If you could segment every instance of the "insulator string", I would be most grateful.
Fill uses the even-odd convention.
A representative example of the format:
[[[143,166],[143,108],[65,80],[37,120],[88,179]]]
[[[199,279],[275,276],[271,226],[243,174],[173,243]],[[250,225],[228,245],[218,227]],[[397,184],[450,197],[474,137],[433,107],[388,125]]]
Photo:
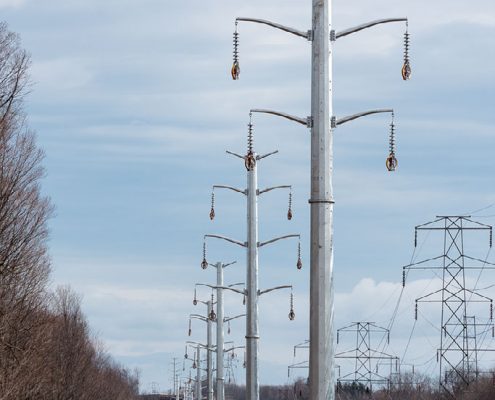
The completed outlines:
[[[248,171],[250,171],[254,168],[256,161],[254,154],[253,145],[253,129],[252,118],[252,114],[250,111],[249,116],[248,130],[247,145],[247,154],[245,157],[245,166]]]
[[[211,199],[211,206],[210,215],[209,213],[210,220],[213,220],[215,217],[215,212],[214,208],[215,204],[215,198],[214,189],[212,190]]]
[[[402,76],[403,80],[409,80],[411,76],[411,70],[409,54],[410,40],[410,35],[408,31],[408,22],[406,22],[406,31],[404,34],[404,61],[402,69]]]
[[[398,163],[397,159],[395,155],[395,129],[394,118],[394,114],[392,111],[392,118],[390,126],[389,143],[389,155],[386,160],[386,166],[388,171],[395,171],[397,167]]]
[[[293,216],[292,209],[292,192],[290,189],[289,196],[288,206],[287,219],[290,220],[291,220]]]
[[[233,64],[231,70],[231,75],[234,81],[239,79],[240,72],[239,57],[238,45],[239,47],[239,34],[237,29],[238,27],[238,21],[236,21],[235,24],[235,31],[233,35]]]
[[[295,314],[293,304],[294,304],[293,293],[291,290],[290,299],[290,310],[288,316],[291,321],[295,319]]]
[[[298,245],[298,257],[296,267],[297,265],[297,269],[302,269],[303,263],[302,265],[301,254],[301,245],[299,240]]]
[[[203,258],[201,263],[201,267],[202,269],[206,269],[208,265],[208,263],[206,259],[206,242],[203,242]]]

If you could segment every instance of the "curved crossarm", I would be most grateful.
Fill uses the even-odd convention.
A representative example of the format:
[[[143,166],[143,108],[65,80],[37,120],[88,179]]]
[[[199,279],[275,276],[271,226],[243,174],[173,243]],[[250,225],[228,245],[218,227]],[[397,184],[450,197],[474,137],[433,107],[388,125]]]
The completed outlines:
[[[225,185],[213,185],[213,189],[218,189],[216,188],[224,189],[228,189],[233,191],[236,192],[246,195],[248,191],[240,189],[233,187]]]
[[[262,247],[268,244],[270,244],[280,240],[291,238],[300,238],[300,235],[298,234],[289,234],[291,235],[287,235],[279,237],[263,242],[258,243],[258,247]]]
[[[186,341],[186,344],[195,345],[206,349],[207,347],[207,345],[197,342],[193,341]]]
[[[247,315],[245,314],[241,314],[233,317],[228,317],[224,318],[224,322],[226,322],[239,318],[244,317]]]
[[[271,152],[260,156],[256,156],[256,158],[258,161],[265,158],[278,153],[278,150],[276,150]]]
[[[228,285],[229,288],[232,288],[234,286],[246,285],[245,284],[244,282],[239,282],[237,283],[236,283]]]
[[[234,152],[233,152],[226,150],[226,153],[232,155],[236,157],[244,160],[244,156],[241,155]]]
[[[258,195],[271,191],[277,189],[290,189],[293,187],[290,185],[279,185],[281,186],[277,186],[271,187],[261,190],[258,191]]]
[[[207,237],[219,239],[227,241],[231,243],[236,244],[242,247],[247,247],[247,243],[246,242],[242,242],[226,237],[220,235],[208,234],[203,236],[205,237],[203,238],[207,238]]]
[[[208,322],[208,318],[205,317],[201,315],[197,314],[190,314],[189,317],[191,319],[195,319],[202,320],[204,322]]]
[[[380,24],[399,22],[408,22],[408,18],[386,18],[388,19],[383,19],[375,20],[338,32],[335,34],[335,38],[337,39],[360,31]]]
[[[310,30],[305,32],[289,27],[270,21],[261,19],[253,18],[237,17],[236,21],[248,22],[252,22],[267,25],[274,28],[293,34],[297,36],[302,37],[308,40],[312,40],[312,35]]]
[[[232,351],[236,349],[243,349],[246,347],[244,346],[235,346],[224,350],[224,352],[227,352]]]
[[[335,127],[346,123],[353,120],[366,116],[374,114],[383,113],[392,113],[395,111],[392,109],[374,109],[376,110],[371,110],[351,115],[342,118],[336,119],[334,123],[332,123],[332,127]]]
[[[209,287],[213,289],[218,289],[229,290],[238,293],[242,295],[246,295],[247,293],[246,291],[242,290],[243,291],[230,287],[232,285],[226,286],[220,286],[205,284],[197,284],[200,285]]]
[[[301,124],[306,126],[307,127],[311,127],[312,123],[310,122],[312,121],[311,117],[302,118],[285,113],[277,111],[266,109],[251,109],[250,112],[253,113],[261,113],[270,114],[282,117]]]
[[[263,291],[259,290],[258,289],[258,294],[260,297],[260,295],[268,293],[275,290],[284,289],[291,289],[294,287],[291,285],[282,285],[280,286],[279,286],[264,290]]]

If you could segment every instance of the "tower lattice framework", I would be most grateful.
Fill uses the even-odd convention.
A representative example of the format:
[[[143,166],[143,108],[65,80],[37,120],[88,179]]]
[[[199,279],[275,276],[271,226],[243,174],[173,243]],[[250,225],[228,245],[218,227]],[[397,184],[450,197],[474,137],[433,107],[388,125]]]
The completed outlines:
[[[438,231],[443,233],[443,251],[441,255],[412,264],[403,267],[403,285],[405,286],[406,275],[409,270],[436,270],[441,272],[436,274],[442,277],[442,288],[416,299],[415,310],[415,320],[418,316],[418,303],[441,303],[441,315],[440,346],[437,350],[437,360],[439,364],[439,384],[452,398],[456,398],[456,393],[463,390],[478,377],[478,353],[489,349],[478,349],[477,336],[477,326],[493,326],[493,300],[479,293],[476,287],[469,290],[466,286],[466,271],[495,269],[495,265],[484,260],[467,255],[464,248],[466,231],[486,231],[489,241],[489,246],[492,247],[492,227],[472,220],[470,216],[438,216],[435,220],[415,227],[415,246],[416,248],[419,231]],[[469,312],[470,303],[489,303],[489,318],[487,324],[476,324],[476,317]]]

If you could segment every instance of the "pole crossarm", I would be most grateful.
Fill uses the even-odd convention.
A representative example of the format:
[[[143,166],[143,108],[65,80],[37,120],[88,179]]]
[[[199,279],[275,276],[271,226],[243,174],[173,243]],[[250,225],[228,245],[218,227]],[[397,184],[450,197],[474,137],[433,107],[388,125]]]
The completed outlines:
[[[196,349],[196,347],[200,347],[206,349],[207,349],[208,346],[204,344],[198,342],[192,341],[186,341],[186,344],[190,345],[192,348]]]
[[[363,24],[346,29],[335,33],[335,39],[338,39],[371,27],[382,24],[400,22],[408,22],[408,19],[404,17],[400,18],[391,18],[374,20]]]
[[[351,115],[337,119],[334,117],[332,117],[332,128],[334,128],[338,126],[359,118],[370,115],[374,114],[383,113],[392,113],[395,111],[392,109],[374,109],[376,110],[371,110]]]
[[[238,17],[235,21],[244,22],[250,22],[262,24],[293,34],[297,36],[302,37],[310,41],[312,40],[312,31],[306,31],[306,32],[280,24],[267,20],[254,18]]]
[[[224,350],[225,354],[226,353],[230,351],[232,351],[236,349],[242,349],[246,347],[244,346],[235,346]]]
[[[260,242],[258,243],[258,247],[262,247],[269,244],[273,243],[280,240],[291,238],[300,238],[300,235],[298,234],[288,234],[290,235],[286,235],[269,240],[264,242]]]
[[[204,235],[204,238],[214,238],[224,240],[231,243],[236,244],[242,247],[247,247],[247,243],[245,242],[241,242],[237,240],[229,238],[224,236],[212,234],[211,234]]]
[[[189,318],[192,319],[198,319],[203,321],[204,322],[208,322],[208,318],[205,317],[201,315],[197,314],[190,314]]]
[[[258,161],[262,159],[266,158],[270,156],[278,153],[279,152],[278,150],[274,150],[274,151],[267,153],[263,155],[256,156],[256,158]]]
[[[202,285],[207,286],[213,289],[217,289],[228,290],[244,295],[246,295],[247,292],[244,290],[239,290],[234,288],[230,286],[219,286],[206,284],[202,284]]]
[[[263,294],[269,293],[269,292],[281,289],[285,289],[289,288],[291,289],[294,287],[291,285],[280,285],[282,286],[278,286],[271,288],[267,289],[260,291],[262,290],[258,290],[258,296],[260,296]]]
[[[253,113],[262,113],[274,115],[279,116],[306,126],[306,127],[311,128],[312,126],[312,118],[310,117],[303,118],[291,115],[286,113],[273,110],[265,109],[251,109],[250,112]]]
[[[241,159],[244,159],[244,156],[241,155],[234,152],[233,152],[226,150],[226,153],[234,156]]]
[[[247,315],[245,314],[241,314],[233,317],[226,317],[224,318],[224,322],[226,322],[239,318],[244,317]]]
[[[247,190],[244,190],[236,188],[231,186],[225,185],[213,185],[213,189],[218,189],[216,188],[224,189],[228,189],[232,191],[240,193],[245,195],[247,194]]]
[[[260,195],[264,193],[266,193],[273,190],[280,189],[290,189],[293,187],[290,185],[279,185],[281,186],[276,186],[267,188],[262,190],[259,190],[257,194]]]

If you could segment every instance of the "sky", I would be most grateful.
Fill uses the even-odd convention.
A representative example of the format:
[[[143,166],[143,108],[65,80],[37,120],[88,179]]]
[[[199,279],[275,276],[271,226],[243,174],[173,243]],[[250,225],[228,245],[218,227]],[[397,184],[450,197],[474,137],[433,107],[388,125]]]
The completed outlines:
[[[83,308],[94,331],[114,357],[128,367],[141,370],[141,390],[168,390],[172,384],[172,358],[177,357],[181,371],[185,340],[205,341],[203,325],[194,320],[192,337],[187,337],[188,314],[202,311],[192,305],[194,283],[214,283],[214,269],[200,270],[203,234],[214,233],[245,240],[245,199],[231,192],[216,192],[216,219],[209,221],[211,185],[245,186],[245,170],[240,161],[225,154],[225,150],[245,152],[249,108],[271,108],[304,117],[310,114],[310,44],[303,39],[253,23],[239,25],[241,78],[234,83],[230,77],[234,20],[238,16],[263,18],[305,30],[311,28],[311,2],[288,0],[255,1],[85,0],[0,0],[2,17],[19,36],[32,58],[30,95],[25,99],[29,122],[46,154],[43,188],[57,209],[51,222],[52,287],[69,283],[83,298]],[[495,3],[491,0],[453,1],[335,0],[332,24],[337,31],[374,19],[408,16],[411,41],[412,80],[401,81],[404,24],[383,25],[337,40],[334,51],[334,111],[337,117],[375,108],[395,108],[398,171],[386,172],[389,116],[377,115],[349,123],[335,130],[335,329],[357,321],[372,321],[385,328],[392,323],[391,342],[384,350],[403,359],[404,368],[412,364],[433,375],[439,366],[433,359],[439,342],[440,306],[425,306],[414,325],[414,299],[440,286],[439,277],[428,271],[412,271],[402,292],[402,265],[441,253],[441,240],[428,236],[414,253],[414,226],[434,219],[436,215],[469,214],[486,225],[495,223],[494,134]],[[260,383],[287,383],[287,365],[306,359],[303,350],[294,358],[292,347],[308,338],[309,138],[307,128],[275,117],[254,116],[255,149],[261,154],[277,149],[279,153],[259,164],[259,187],[290,184],[293,188],[293,221],[286,221],[287,192],[270,192],[259,199],[260,240],[300,232],[304,269],[296,270],[297,242],[284,240],[260,252],[260,288],[294,284],[296,321],[288,321],[289,295],[286,291],[272,292],[260,300]],[[225,271],[226,284],[245,280],[245,256],[241,249],[219,242],[208,243],[209,261],[238,262]],[[479,278],[476,274],[467,276],[467,283],[494,297],[493,274],[488,271]],[[466,240],[471,255],[485,259],[488,250],[486,238]],[[226,315],[243,313],[242,301],[234,294],[226,294]],[[242,346],[243,322],[235,321],[229,339]],[[242,354],[234,375],[237,383],[243,383]],[[339,343],[339,352],[352,347],[352,340]],[[200,290],[199,296],[206,299],[210,292]],[[482,319],[486,310],[476,309]],[[494,346],[488,337],[483,345]],[[495,361],[485,354],[486,364]]]

